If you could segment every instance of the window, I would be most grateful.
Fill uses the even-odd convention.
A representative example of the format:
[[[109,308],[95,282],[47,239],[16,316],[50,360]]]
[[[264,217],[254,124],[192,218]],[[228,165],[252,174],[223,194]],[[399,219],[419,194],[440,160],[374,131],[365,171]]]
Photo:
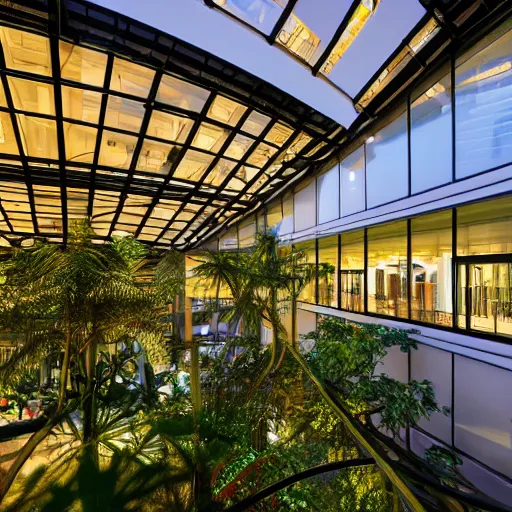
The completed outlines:
[[[337,163],[331,170],[318,177],[317,182],[317,194],[318,224],[320,224],[339,218],[340,195],[339,176],[339,166]]]
[[[407,221],[389,223],[368,229],[368,311],[380,314],[407,318],[408,314],[407,294]]]
[[[338,303],[337,294],[337,281],[339,265],[338,262],[338,235],[328,237],[318,240],[318,267],[317,271],[318,277],[318,303],[326,306],[337,307]]]
[[[417,193],[450,182],[452,178],[452,119],[450,73],[424,91],[416,91],[421,94],[414,94],[411,101],[411,193]]]
[[[283,198],[282,204],[283,208],[283,218],[281,224],[280,231],[280,235],[285,235],[293,233],[293,195],[291,192],[286,194]]]
[[[237,227],[233,227],[228,230],[220,239],[220,250],[236,250],[238,247],[238,240]]]
[[[365,163],[364,146],[362,146],[344,159],[341,163],[341,207],[342,217],[365,210]]]
[[[266,215],[266,219],[267,229],[270,229],[274,231],[278,234],[280,233],[280,226],[282,219],[282,211],[281,200],[279,200],[274,202],[267,207]]]
[[[400,117],[368,139],[366,145],[366,155],[367,197],[368,209],[408,196],[408,147],[407,138],[406,115],[402,113]]]
[[[306,283],[299,295],[298,300],[311,303],[316,303],[316,241],[311,241],[303,242],[295,244],[295,250],[304,252],[303,264],[310,266],[312,271],[311,274],[313,277],[310,281]]]
[[[510,101],[512,90],[512,66],[511,62],[512,32],[508,31],[505,35],[496,40],[486,48],[475,54],[467,54],[457,61],[455,89],[456,105],[456,178],[463,178],[508,163],[512,160],[512,116],[510,106]]]
[[[254,216],[250,216],[239,224],[239,245],[241,249],[244,248],[250,247],[254,244],[255,240],[256,230],[256,220]]]
[[[294,213],[295,231],[300,231],[315,226],[316,222],[316,183],[314,180],[304,186],[295,193],[294,202]]]
[[[412,319],[452,327],[452,211],[445,211],[411,219],[411,251],[412,257],[411,310]]]
[[[364,312],[364,301],[363,297],[364,289],[364,230],[341,233],[341,303],[340,305],[341,309],[358,312]]]

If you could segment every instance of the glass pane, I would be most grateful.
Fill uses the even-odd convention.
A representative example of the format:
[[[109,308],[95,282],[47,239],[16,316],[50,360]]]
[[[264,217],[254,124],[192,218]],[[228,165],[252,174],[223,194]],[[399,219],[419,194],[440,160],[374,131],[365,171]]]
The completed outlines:
[[[115,57],[113,67],[110,85],[111,89],[143,98],[147,98],[153,82],[155,72],[149,68]]]
[[[238,163],[232,161],[221,158],[212,171],[210,172],[205,180],[205,183],[216,186],[220,186]],[[230,181],[231,188],[236,187],[235,183],[231,183],[233,180]],[[241,189],[243,184],[240,182],[238,189]]]
[[[281,146],[289,139],[293,132],[292,128],[291,128],[280,123],[276,123],[269,131],[267,135],[265,136],[265,140],[274,144]]]
[[[318,59],[321,53],[320,48],[320,38],[300,19],[294,13],[287,19],[276,40],[281,44],[287,48],[290,52],[306,62],[313,65]]]
[[[224,153],[226,157],[232,158],[237,160],[241,160],[244,156],[247,151],[255,141],[251,138],[244,136],[238,133],[233,140]]]
[[[146,139],[143,143],[137,165],[138,170],[157,173],[167,175],[181,150],[176,146],[148,140]]]
[[[42,75],[51,76],[51,67],[50,46],[49,39],[45,37],[31,33],[6,27],[0,27],[0,39],[4,53],[4,56],[7,68],[19,70]]]
[[[406,115],[404,114],[368,139],[366,145],[366,154],[367,198],[368,208],[370,208],[408,196],[408,149],[407,136]]]
[[[457,223],[458,227],[457,234],[457,254],[460,256],[503,253],[512,253],[512,196],[478,203],[457,208]]]
[[[156,99],[161,102],[178,107],[183,109],[197,112],[201,111],[210,94],[208,90],[202,88],[187,82],[168,75],[164,75],[161,80]]]
[[[283,198],[283,219],[281,223],[280,230],[281,235],[289,234],[293,233],[293,193],[287,193]]]
[[[239,242],[240,248],[244,248],[249,247],[253,245],[255,241],[256,229],[256,220],[254,216],[251,216],[240,223],[239,228]]]
[[[512,68],[511,64],[512,30],[483,50],[462,63],[463,58],[459,60],[456,75],[455,97],[456,105],[456,177],[463,178],[508,163],[512,160],[512,126],[510,113],[512,104]]]
[[[97,92],[89,91],[71,87],[63,86],[61,87],[62,93],[63,115],[66,117],[92,123],[97,123],[99,119],[99,115],[101,106],[102,94]]]
[[[412,319],[452,327],[452,214],[450,210],[414,218],[411,222],[411,240],[412,262],[411,311]]]
[[[58,151],[56,131],[56,125],[55,121],[27,116],[20,114],[16,114],[17,118],[25,154],[31,157],[58,159]]]
[[[64,130],[66,154],[66,160],[69,161],[84,163],[92,163],[93,160],[97,137],[97,129],[85,126],[68,123],[64,122]]]
[[[259,143],[247,160],[247,163],[261,168],[265,166],[270,158],[277,152],[277,149],[264,143]]]
[[[217,4],[230,13],[240,19],[267,35],[271,33],[281,14],[288,1],[289,0],[256,0],[249,2],[245,2],[238,0],[212,0]]]
[[[341,301],[340,308],[361,313],[364,309],[364,301],[363,297],[364,289],[364,230],[342,233],[341,246]]]
[[[407,297],[407,224],[405,220],[368,229],[368,311],[380,314],[407,318],[408,314]]]
[[[221,148],[229,134],[229,130],[207,123],[202,123],[194,138],[192,145],[200,149],[213,152],[218,152]]]
[[[176,170],[173,176],[179,178],[195,181],[199,181],[214,158],[213,156],[191,150],[188,150]]]
[[[326,306],[337,307],[337,280],[339,267],[338,264],[338,236],[336,235],[330,237],[319,239],[318,258],[318,274],[319,298],[318,303]]]
[[[5,112],[0,112],[0,153],[19,155],[19,149],[15,137],[12,124],[10,115]]]
[[[411,190],[413,194],[450,182],[452,178],[452,117],[451,98],[450,75],[449,74],[420,95],[411,105]]]
[[[177,142],[184,143],[194,123],[192,119],[159,111],[153,110],[146,135]]]
[[[330,171],[318,177],[317,182],[317,190],[318,224],[320,224],[339,218],[339,210],[340,200],[339,195],[340,191],[339,180],[339,166],[335,165]]]
[[[7,77],[15,109],[51,115],[55,115],[54,98],[54,93],[52,85],[34,81],[11,77]]]
[[[274,230],[279,234],[279,230],[282,219],[282,209],[281,202],[280,200],[273,203],[267,207],[266,218],[267,229]]]
[[[102,165],[124,169],[128,169],[131,163],[134,149],[136,145],[137,141],[136,137],[105,130],[103,133],[99,158],[99,164]]]
[[[61,71],[61,77],[67,79],[103,88],[105,71],[107,63],[107,55],[102,53],[68,43],[63,41],[59,41],[59,47]]]
[[[214,100],[208,112],[208,116],[212,119],[229,125],[234,126],[239,122],[247,107],[227,98],[219,95]]]
[[[314,180],[312,182],[306,185],[300,190],[296,192],[294,199],[294,219],[295,231],[300,231],[311,227],[316,224],[316,184]]]
[[[232,228],[220,238],[220,247],[219,245],[220,250],[236,250],[238,246],[237,228]]]
[[[266,126],[267,126],[271,119],[267,116],[256,111],[252,111],[247,119],[242,126],[242,130],[256,137],[259,136]]]
[[[146,111],[142,102],[138,102],[115,96],[110,95],[108,99],[107,108],[105,115],[105,125],[111,127],[129,131],[138,132],[141,126],[142,121]]]
[[[313,266],[316,270],[316,257],[315,240],[311,241],[303,242],[295,244],[295,250],[304,252],[304,264]],[[298,296],[298,300],[305,302],[314,303],[316,302],[315,291],[316,286],[315,271],[313,277],[304,287]]]
[[[341,163],[341,206],[342,216],[345,216],[365,210],[365,177],[364,146],[362,146],[344,159]]]

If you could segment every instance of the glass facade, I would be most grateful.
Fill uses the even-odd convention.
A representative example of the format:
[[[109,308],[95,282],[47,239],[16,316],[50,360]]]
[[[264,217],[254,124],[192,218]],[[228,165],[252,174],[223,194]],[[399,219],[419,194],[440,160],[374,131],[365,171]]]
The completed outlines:
[[[336,219],[340,217],[340,203],[339,198],[340,194],[339,173],[339,165],[335,165],[331,170],[317,178],[317,222],[320,224]]]
[[[349,155],[341,163],[341,208],[342,216],[347,216],[365,210],[365,195],[366,191],[365,184],[365,149],[362,145],[360,148]]]
[[[316,255],[316,241],[312,241],[302,242],[295,244],[295,250],[304,252],[304,264],[311,265],[313,273],[316,277],[317,260]],[[299,295],[298,300],[311,303],[316,303],[316,278],[315,278],[306,283]]]
[[[339,269],[338,258],[338,235],[329,237],[318,240],[318,304],[334,307],[338,306],[338,273]]]
[[[365,246],[365,234],[364,230],[341,233],[341,268],[340,272],[341,294],[341,302],[340,307],[349,311],[360,312],[364,312]]]

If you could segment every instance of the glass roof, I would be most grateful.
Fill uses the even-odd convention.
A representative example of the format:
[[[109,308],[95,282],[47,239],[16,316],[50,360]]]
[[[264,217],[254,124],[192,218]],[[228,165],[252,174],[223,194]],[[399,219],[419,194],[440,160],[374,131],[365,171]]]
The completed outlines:
[[[312,164],[311,156],[316,147],[327,146],[318,155],[319,160],[339,145],[339,125],[267,84],[236,69],[237,76],[246,86],[232,87],[209,72],[210,83],[203,77],[197,61],[190,59],[181,73],[176,58],[168,70],[139,58],[138,51],[129,51],[134,45],[123,45],[123,56],[98,43],[95,32],[95,48],[73,44],[64,34],[74,34],[78,26],[86,34],[94,33],[95,20],[86,18],[77,6],[84,5],[90,10],[92,4],[68,1],[70,20],[59,37],[40,21],[36,31],[28,21],[26,30],[0,24],[0,39],[3,50],[0,62],[0,232],[8,238],[39,235],[58,240],[65,239],[70,220],[89,217],[98,238],[133,235],[150,244],[183,248],[207,235],[213,226],[220,226],[251,209],[283,183]],[[156,56],[166,62],[169,57],[159,51]],[[136,32],[123,21],[126,31]],[[147,39],[162,41],[162,35]],[[260,99],[256,89],[261,89],[264,94]]]

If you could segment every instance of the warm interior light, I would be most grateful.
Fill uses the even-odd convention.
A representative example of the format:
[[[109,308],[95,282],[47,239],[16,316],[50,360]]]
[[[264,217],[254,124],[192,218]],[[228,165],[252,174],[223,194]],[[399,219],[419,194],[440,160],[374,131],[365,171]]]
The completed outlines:
[[[483,72],[477,74],[461,82],[457,87],[461,87],[493,77],[508,71],[512,68],[512,63],[509,61]]]
[[[327,75],[331,72],[333,68],[353,42],[370,18],[375,12],[380,0],[361,0],[354,13],[350,19],[346,27],[322,68],[322,72]]]
[[[4,144],[5,142],[5,134],[3,124],[1,119],[0,122],[0,144]]]
[[[296,16],[293,13],[287,20],[280,32],[277,39],[284,46],[291,52],[307,62],[313,61],[313,57],[321,42],[314,32],[310,29]]]

